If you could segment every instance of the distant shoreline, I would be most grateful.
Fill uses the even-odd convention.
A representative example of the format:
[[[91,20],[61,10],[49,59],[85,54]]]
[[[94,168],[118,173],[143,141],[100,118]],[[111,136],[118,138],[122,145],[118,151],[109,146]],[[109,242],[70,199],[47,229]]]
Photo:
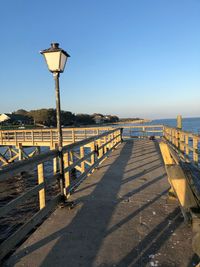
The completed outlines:
[[[119,120],[119,121],[112,124],[121,124],[123,123],[124,124],[131,124],[129,123],[134,124],[138,124],[152,122],[152,120],[148,119],[139,119],[137,120]]]

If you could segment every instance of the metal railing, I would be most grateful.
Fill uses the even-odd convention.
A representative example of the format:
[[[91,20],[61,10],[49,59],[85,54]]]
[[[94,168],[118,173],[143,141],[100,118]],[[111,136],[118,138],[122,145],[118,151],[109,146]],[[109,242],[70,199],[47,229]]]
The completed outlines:
[[[58,192],[47,201],[47,187],[49,183],[56,182],[56,180],[61,178],[61,176],[58,165],[58,157],[60,153],[62,154],[64,169],[64,194],[67,199],[76,186],[77,187],[89,173],[93,171],[108,155],[122,140],[122,129],[118,128],[109,131],[63,147],[62,152],[55,149],[26,160],[16,162],[1,170],[0,171],[0,182],[5,181],[9,179],[13,179],[14,176],[24,172],[28,173],[32,170],[37,183],[32,187],[1,207],[0,208],[0,217],[4,217],[9,213],[14,210],[23,203],[26,203],[27,200],[36,196],[38,200],[38,208],[36,212],[21,226],[13,233],[4,240],[0,245],[0,260],[4,257],[37,225],[54,209],[61,199],[61,194]],[[47,163],[51,163],[52,168],[48,169]],[[76,171],[76,177],[73,177]]]

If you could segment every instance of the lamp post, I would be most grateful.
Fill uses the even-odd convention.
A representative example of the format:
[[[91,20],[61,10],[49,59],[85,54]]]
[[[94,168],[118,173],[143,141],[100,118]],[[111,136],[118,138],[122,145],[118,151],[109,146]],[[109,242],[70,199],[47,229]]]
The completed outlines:
[[[56,101],[56,113],[57,121],[58,141],[59,157],[60,177],[60,184],[61,194],[64,199],[64,168],[63,164],[62,145],[63,145],[62,138],[61,117],[60,98],[59,79],[60,73],[64,72],[64,70],[67,60],[70,56],[67,52],[60,48],[58,43],[52,43],[50,48],[44,50],[40,52],[44,57],[48,67],[49,71],[53,73],[53,76],[55,81]]]

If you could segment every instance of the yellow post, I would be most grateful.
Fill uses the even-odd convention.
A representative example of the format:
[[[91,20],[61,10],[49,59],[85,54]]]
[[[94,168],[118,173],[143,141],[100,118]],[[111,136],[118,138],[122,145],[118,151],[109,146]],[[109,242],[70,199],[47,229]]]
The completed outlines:
[[[180,133],[179,135],[180,149],[183,153],[184,152],[185,144],[185,138],[184,134]]]
[[[23,154],[22,143],[19,143],[18,146],[18,159],[19,161],[23,160]]]
[[[186,155],[189,155],[189,137],[187,134],[185,137],[185,151]]]
[[[71,172],[67,171],[64,170],[65,185],[64,188],[64,194],[66,197],[67,199],[70,195],[69,189],[70,185],[70,173]],[[69,165],[69,152],[65,153],[63,157],[64,165],[64,169],[66,169]]]
[[[98,158],[101,158],[103,155],[103,149],[102,148],[100,149],[99,150],[99,154]],[[100,148],[102,143],[101,144],[101,139],[98,139],[98,147]]]
[[[198,166],[198,138],[193,137],[193,159],[196,165],[197,164]]]
[[[58,157],[54,157],[56,158],[53,158],[53,172],[55,175],[58,171]],[[56,149],[57,144],[56,144],[52,146],[51,145],[50,150],[52,150]]]
[[[103,139],[103,144],[106,144],[107,140],[107,139],[106,135]],[[107,150],[107,146],[104,146],[103,149],[103,153],[104,153],[108,152],[105,150]]]
[[[38,184],[40,184],[44,182],[44,172],[43,163],[42,163],[37,166],[38,170]],[[39,202],[40,210],[44,208],[45,206],[45,190],[44,188],[40,190],[39,193]]]
[[[178,149],[179,147],[179,132],[177,129],[175,132],[175,145]]]
[[[179,115],[177,117],[177,127],[178,129],[182,129],[182,117],[183,116]]]
[[[95,162],[95,154],[92,154],[91,157],[91,164],[93,165]],[[92,142],[90,148],[91,146],[91,152],[94,152],[95,148],[95,142]]]
[[[80,158],[83,158],[85,154],[84,151],[84,146],[83,146],[81,147],[80,148]],[[85,171],[85,161],[82,161],[81,164],[81,172],[84,173]]]

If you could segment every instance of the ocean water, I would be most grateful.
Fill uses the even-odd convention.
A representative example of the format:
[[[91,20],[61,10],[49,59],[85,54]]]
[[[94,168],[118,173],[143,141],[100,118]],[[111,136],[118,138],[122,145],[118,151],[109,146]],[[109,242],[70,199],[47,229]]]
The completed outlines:
[[[183,118],[182,121],[182,129],[186,131],[192,132],[198,134],[200,134],[200,118]],[[166,126],[176,127],[177,123],[176,117],[171,119],[166,119],[152,120],[151,122],[145,123],[144,124],[144,125],[168,125]],[[117,124],[116,127],[131,126],[137,125],[142,126],[143,124],[129,123],[130,124]]]
[[[183,118],[182,121],[182,126],[183,130],[192,132],[198,134],[200,134],[200,118]],[[176,119],[162,119],[158,120],[154,120],[148,124],[162,124],[167,125],[172,127],[176,127]]]

